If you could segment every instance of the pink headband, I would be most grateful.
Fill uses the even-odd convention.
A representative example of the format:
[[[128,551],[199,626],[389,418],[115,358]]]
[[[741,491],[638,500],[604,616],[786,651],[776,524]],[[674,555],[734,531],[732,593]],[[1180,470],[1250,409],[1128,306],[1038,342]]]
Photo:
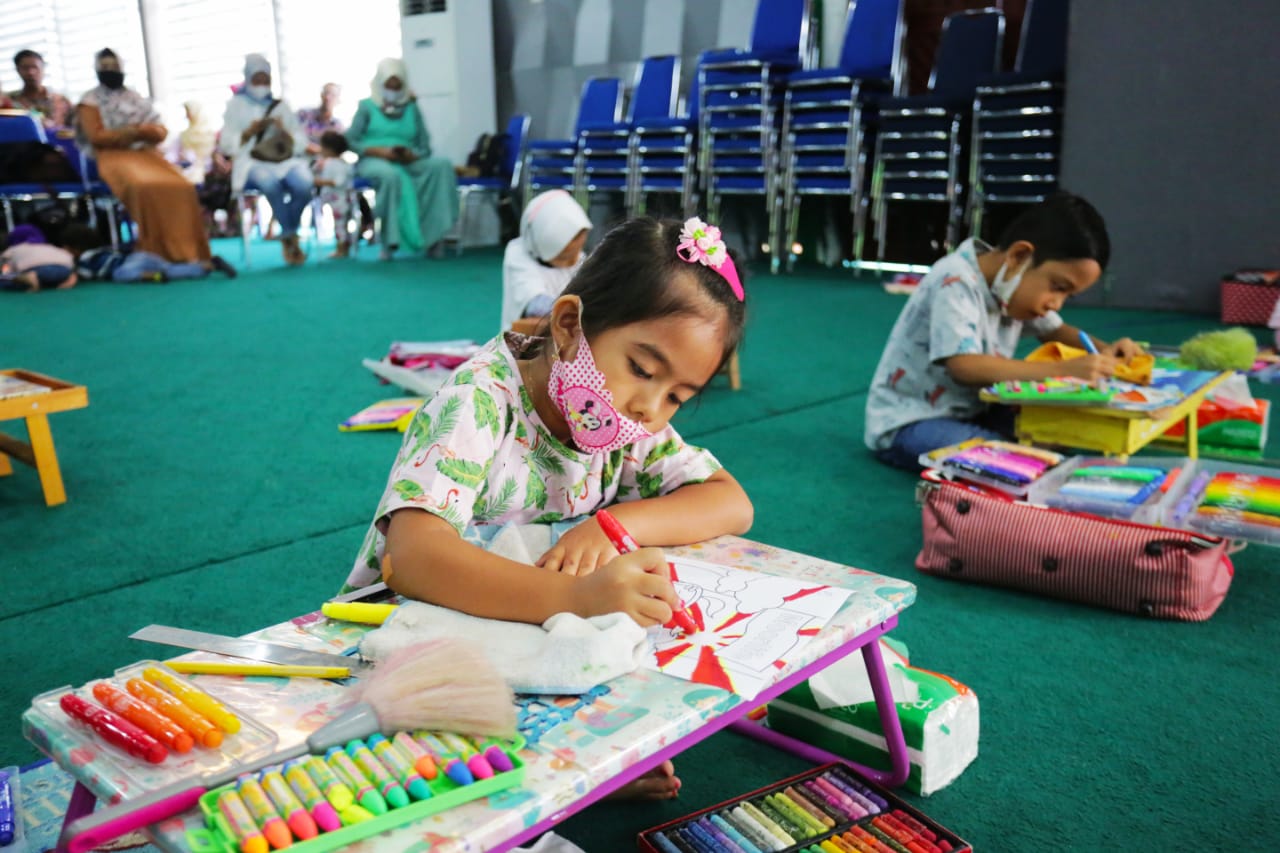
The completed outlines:
[[[699,263],[712,268],[728,282],[734,294],[740,302],[744,301],[744,291],[735,266],[721,237],[721,231],[717,227],[708,225],[696,216],[685,221],[680,236],[681,242],[677,245],[676,254],[684,261],[690,263]]]

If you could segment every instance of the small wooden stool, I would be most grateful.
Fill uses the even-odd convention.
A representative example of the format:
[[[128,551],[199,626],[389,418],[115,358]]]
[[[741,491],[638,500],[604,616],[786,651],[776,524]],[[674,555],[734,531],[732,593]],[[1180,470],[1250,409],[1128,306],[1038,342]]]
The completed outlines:
[[[47,387],[49,391],[24,394],[0,399],[0,421],[25,418],[30,444],[0,432],[0,477],[10,475],[12,471],[9,455],[38,470],[47,507],[58,505],[67,501],[47,415],[52,413],[81,408],[88,406],[88,395],[85,387],[26,370],[0,370],[0,376],[8,376]]]

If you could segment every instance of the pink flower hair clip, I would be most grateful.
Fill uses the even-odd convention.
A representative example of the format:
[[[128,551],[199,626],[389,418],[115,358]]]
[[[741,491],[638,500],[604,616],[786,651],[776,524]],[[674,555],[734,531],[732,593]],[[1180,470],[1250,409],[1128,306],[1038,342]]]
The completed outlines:
[[[676,250],[678,257],[688,263],[700,263],[713,269],[725,279],[740,302],[744,301],[745,295],[736,267],[721,237],[721,232],[719,228],[709,225],[695,216],[685,221]]]

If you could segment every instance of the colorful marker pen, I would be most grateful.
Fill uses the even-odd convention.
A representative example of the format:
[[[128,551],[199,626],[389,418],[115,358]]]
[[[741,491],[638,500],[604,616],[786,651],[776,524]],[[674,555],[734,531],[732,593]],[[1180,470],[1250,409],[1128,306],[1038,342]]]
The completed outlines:
[[[130,694],[141,700],[181,726],[196,742],[207,748],[217,748],[222,743],[223,734],[215,725],[171,695],[152,684],[137,678],[126,681],[126,688]]]
[[[606,509],[597,511],[595,517],[606,536],[620,554],[627,554],[638,550],[638,546],[634,539],[616,519]],[[673,612],[672,621],[686,633],[692,634],[698,632],[698,626],[681,603]],[[669,564],[669,571],[674,572],[674,567]]]
[[[217,799],[217,806],[237,842],[242,853],[267,853],[270,844],[262,833],[243,800],[235,790],[228,789],[220,794]]]
[[[260,774],[259,781],[278,812],[285,820],[291,831],[298,839],[308,840],[317,836],[319,832],[316,822],[295,794],[278,769],[267,769]]]
[[[224,706],[212,697],[180,678],[156,667],[148,667],[143,670],[143,678],[148,681],[159,684],[187,705],[214,723],[227,734],[236,734],[240,728],[240,721]]]
[[[317,755],[312,755],[302,759],[298,759],[290,763],[303,763],[308,774],[318,789],[320,789],[334,810],[340,813],[350,807],[355,801],[355,797],[351,789],[337,778],[333,772],[321,757]]]
[[[312,780],[304,764],[299,759],[284,764],[283,775],[293,792],[308,811],[317,827],[326,832],[332,832],[342,827],[337,813]]]
[[[162,763],[169,753],[163,745],[140,728],[117,714],[88,701],[73,693],[68,693],[60,697],[59,704],[63,711],[73,718],[87,724],[106,741],[122,749],[133,756],[154,764]]]
[[[255,778],[244,774],[237,781],[237,790],[248,810],[273,849],[282,849],[292,845],[292,836],[289,827],[272,805],[265,791]]]
[[[410,804],[410,797],[381,762],[377,759],[363,740],[353,739],[346,744],[346,751],[360,769],[379,791],[391,808],[401,808]]]
[[[430,752],[425,749],[407,732],[401,731],[394,735],[392,742],[413,764],[418,773],[427,780],[433,780],[438,776],[439,771]]]
[[[451,755],[450,750],[432,733],[426,730],[418,730],[413,733],[420,745],[432,752],[438,766],[442,766],[446,776],[458,785],[468,785],[476,782],[472,772],[465,763],[455,756]]]
[[[145,731],[174,752],[184,754],[190,751],[194,745],[194,739],[176,723],[144,703],[106,682],[99,682],[93,685],[92,691],[95,698],[106,707]]]
[[[326,761],[337,778],[348,786],[354,794],[356,800],[361,806],[374,815],[382,815],[388,811],[387,803],[381,795],[341,748],[334,746],[326,752]]]
[[[382,734],[373,734],[366,741],[374,755],[413,800],[424,800],[431,797],[432,793],[426,782],[400,750],[396,748]]]

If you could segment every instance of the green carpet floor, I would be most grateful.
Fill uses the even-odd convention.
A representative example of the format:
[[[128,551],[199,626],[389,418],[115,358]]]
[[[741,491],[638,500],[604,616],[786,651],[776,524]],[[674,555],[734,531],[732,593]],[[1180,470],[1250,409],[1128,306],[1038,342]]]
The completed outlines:
[[[490,337],[499,321],[500,255],[490,249],[443,260],[349,261],[282,269],[275,245],[254,246],[254,267],[237,278],[156,286],[96,285],[0,300],[0,361],[85,383],[92,405],[51,419],[70,502],[47,510],[34,471],[21,466],[0,483],[0,642],[12,659],[0,690],[0,766],[38,758],[21,736],[18,718],[36,692],[90,679],[165,650],[125,639],[133,629],[153,621],[237,635],[316,607],[344,580],[400,440],[396,433],[340,434],[335,424],[369,403],[393,395],[360,366],[361,358],[382,356],[391,341]],[[758,274],[749,283],[751,320],[742,359],[744,389],[734,394],[720,380],[676,421],[683,434],[711,448],[741,480],[756,504],[756,539],[916,582],[920,594],[896,631],[917,664],[967,682],[982,701],[980,757],[956,783],[917,805],[982,850],[1062,849],[1086,843],[1098,850],[1263,847],[1280,832],[1274,801],[1280,752],[1280,680],[1276,676],[1280,570],[1274,549],[1251,547],[1237,556],[1235,581],[1223,608],[1205,625],[1161,622],[918,575],[911,564],[921,541],[911,476],[876,465],[861,444],[866,385],[902,299],[838,271],[807,269],[782,278]],[[635,832],[802,769],[795,758],[725,733],[682,756],[676,766],[685,783],[680,800],[661,804],[605,804],[567,822],[561,831],[592,853],[633,849]],[[1213,318],[1081,308],[1068,315],[1091,332],[1173,343],[1214,324]],[[1280,400],[1280,386],[1258,386],[1257,393]],[[226,242],[218,248],[236,262],[239,248]]]

